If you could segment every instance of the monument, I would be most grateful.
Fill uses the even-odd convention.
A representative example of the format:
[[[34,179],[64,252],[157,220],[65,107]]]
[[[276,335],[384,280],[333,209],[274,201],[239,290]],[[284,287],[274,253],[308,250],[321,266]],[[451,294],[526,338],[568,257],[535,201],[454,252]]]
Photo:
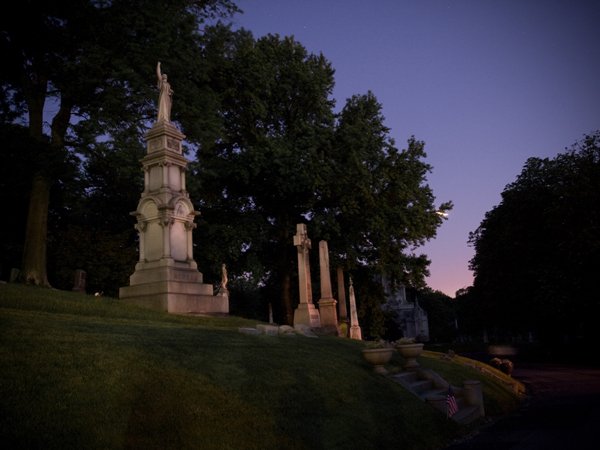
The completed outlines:
[[[420,306],[416,297],[414,299],[414,303],[408,300],[404,284],[400,283],[392,283],[386,276],[382,276],[381,280],[383,285],[386,302],[382,305],[382,309],[390,313],[393,321],[404,337],[417,339],[421,342],[427,342],[429,338],[428,316],[426,311]]]
[[[130,277],[130,286],[120,287],[119,296],[122,300],[142,306],[172,313],[229,313],[228,296],[213,295],[213,285],[203,283],[203,276],[193,258],[192,231],[195,227],[194,219],[197,214],[186,190],[185,173],[188,162],[182,153],[182,142],[185,137],[170,120],[173,92],[167,80],[167,75],[161,73],[159,61],[157,69],[159,96],[157,121],[145,135],[147,154],[141,161],[144,173],[144,188],[136,210],[132,214],[138,219],[135,227],[139,234],[139,258],[134,272]]]
[[[299,289],[299,304],[294,312],[293,325],[305,325],[314,328],[320,327],[320,319],[319,312],[312,302],[312,291],[310,271],[309,251],[311,247],[311,241],[308,237],[305,224],[297,224],[297,232],[293,239],[294,246],[297,246],[298,269]]]
[[[362,340],[362,334],[361,329],[358,322],[358,317],[357,313],[356,302],[353,284],[352,278],[350,276],[349,283],[349,292],[350,314],[350,325],[349,338],[357,340]]]
[[[331,284],[329,258],[328,245],[326,241],[322,240],[319,244],[320,287],[321,296],[318,302],[321,326],[324,332],[338,335],[340,334],[338,324],[336,306],[337,302],[333,297]]]

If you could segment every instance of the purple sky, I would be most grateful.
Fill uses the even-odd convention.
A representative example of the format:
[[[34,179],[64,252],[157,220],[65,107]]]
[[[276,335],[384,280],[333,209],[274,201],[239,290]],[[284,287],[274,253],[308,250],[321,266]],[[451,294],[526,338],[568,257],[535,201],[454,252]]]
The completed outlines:
[[[478,227],[486,213],[499,203],[504,186],[516,179],[528,157],[553,157],[600,126],[600,1],[565,0],[236,0],[244,13],[234,18],[234,24],[252,31],[256,38],[267,34],[292,35],[312,53],[323,53],[336,70],[334,96],[340,109],[350,96],[371,90],[383,106],[383,114],[399,149],[404,147],[411,134],[426,143],[427,162],[434,167],[427,179],[436,197],[436,204],[452,199],[455,206],[448,219],[438,231],[437,237],[416,253],[426,253],[431,260],[429,286],[453,297],[457,289],[471,285],[473,277],[467,266],[474,250],[467,245],[468,233]]]

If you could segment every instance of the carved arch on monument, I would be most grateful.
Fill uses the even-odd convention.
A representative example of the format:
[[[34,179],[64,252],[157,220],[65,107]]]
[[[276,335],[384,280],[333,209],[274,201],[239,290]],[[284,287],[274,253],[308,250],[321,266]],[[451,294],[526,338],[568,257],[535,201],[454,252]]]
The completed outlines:
[[[184,196],[177,196],[172,199],[169,206],[173,208],[173,214],[174,222],[170,230],[171,253],[173,258],[177,261],[189,261],[193,259],[192,251],[192,236],[193,222],[195,214],[193,206],[190,200]]]
[[[156,201],[152,198],[145,198],[140,201],[137,212],[140,217],[141,215],[141,220],[148,221],[153,219],[157,219],[159,216],[159,206]]]
[[[184,218],[188,220],[193,220],[196,214],[194,210],[194,206],[188,198],[184,196],[177,196],[173,197],[169,203],[169,207],[172,207],[174,212],[175,216],[179,218]]]
[[[163,231],[160,222],[160,214],[159,207],[155,201],[151,198],[146,198],[141,200],[138,209],[138,223],[142,223],[144,228],[140,227],[140,248],[144,247],[144,259],[147,261],[155,261],[160,259],[164,256],[163,251]]]

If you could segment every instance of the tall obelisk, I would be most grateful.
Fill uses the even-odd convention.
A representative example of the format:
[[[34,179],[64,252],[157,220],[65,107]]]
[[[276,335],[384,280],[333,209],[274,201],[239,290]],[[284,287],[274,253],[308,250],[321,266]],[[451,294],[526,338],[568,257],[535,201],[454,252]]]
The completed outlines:
[[[337,302],[333,297],[331,284],[329,258],[328,246],[327,241],[321,240],[319,244],[320,287],[321,296],[318,302],[321,328],[327,333],[338,335],[340,334],[338,323],[336,307]]]
[[[193,248],[192,231],[195,227],[194,219],[197,214],[186,190],[185,175],[188,162],[182,153],[182,142],[185,137],[170,120],[170,116],[173,92],[167,80],[167,75],[160,72],[160,62],[157,68],[158,86],[160,90],[158,114],[157,120],[144,137],[148,153],[141,161],[144,172],[144,190],[134,214],[137,220],[136,228],[139,234],[139,259],[134,272],[130,277],[130,286],[120,288],[119,297],[125,301],[154,309],[177,313],[229,313],[229,303],[226,297],[213,294],[213,285],[203,283],[203,278],[193,258]]]

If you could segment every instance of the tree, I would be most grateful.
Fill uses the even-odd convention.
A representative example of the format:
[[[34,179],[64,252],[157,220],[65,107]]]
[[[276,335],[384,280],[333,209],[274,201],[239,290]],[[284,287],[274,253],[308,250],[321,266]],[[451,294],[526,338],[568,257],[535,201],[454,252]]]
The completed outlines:
[[[329,240],[333,263],[355,272],[361,272],[364,286],[369,286],[367,291],[358,289],[362,323],[372,336],[380,336],[386,333],[383,316],[378,312],[385,299],[382,290],[370,286],[368,279],[380,279],[383,274],[394,286],[401,283],[412,288],[423,287],[429,261],[424,254],[415,254],[417,248],[435,235],[437,228],[442,222],[442,216],[438,212],[451,210],[451,201],[436,207],[432,190],[426,183],[426,175],[432,169],[425,161],[424,143],[411,136],[406,149],[398,150],[390,136],[381,111],[382,107],[372,93],[365,95],[356,95],[349,99],[337,118],[332,144],[314,216],[313,225],[319,234]]]
[[[217,83],[212,90],[219,93],[219,114],[222,132],[216,140],[201,140],[192,186],[198,191],[193,197],[202,199],[199,207],[205,221],[200,223],[201,249],[213,262],[230,261],[234,273],[254,274],[256,280],[274,289],[270,296],[281,299],[279,319],[289,324],[292,320],[296,289],[292,289],[297,266],[292,239],[297,222],[307,223],[312,241],[329,239],[334,261],[354,270],[364,265],[404,277],[411,272],[415,282],[422,282],[427,264],[426,257],[408,253],[434,234],[442,219],[436,211],[450,209],[450,202],[435,208],[433,195],[424,178],[430,168],[424,161],[424,144],[411,138],[407,150],[397,151],[384,124],[380,106],[372,93],[351,98],[337,118],[330,97],[333,86],[333,68],[322,55],[312,55],[291,38],[270,35],[255,41],[250,33],[218,27],[205,33],[204,55],[223,55],[221,60],[210,58],[208,78]]]
[[[599,131],[577,143],[568,151],[551,159],[530,158],[515,181],[504,189],[501,203],[486,214],[480,226],[468,238],[476,251],[470,264],[475,276],[472,294],[485,312],[491,325],[511,334],[523,334],[533,331],[545,342],[596,336],[597,328],[591,318],[596,316],[599,304],[595,284],[600,253],[600,137]]]
[[[457,335],[456,312],[456,306],[454,300],[442,292],[434,289],[426,288],[416,293],[420,306],[427,312],[430,342],[452,342]]]
[[[45,151],[51,161],[61,161],[69,148],[75,119],[94,122],[99,134],[110,134],[112,129],[139,122],[150,117],[150,88],[146,74],[151,73],[158,57],[184,64],[181,52],[194,50],[199,26],[204,19],[236,11],[235,6],[228,0],[206,0],[202,1],[172,0],[166,8],[159,2],[141,0],[137,2],[118,0],[107,2],[92,0],[72,0],[68,1],[26,1],[15,4],[9,13],[3,15],[0,38],[0,54],[5,65],[0,77],[0,84],[9,101],[3,103],[3,111],[24,119],[33,140],[47,143]],[[39,168],[33,176],[24,248],[22,273],[25,281],[48,286],[46,260],[47,223],[51,188],[56,177],[56,166],[51,164]],[[45,134],[45,118],[51,111],[50,104],[57,109],[48,126],[49,136]],[[195,58],[191,58],[186,68],[193,71]]]
[[[282,303],[274,307],[286,323],[291,323],[293,317],[291,283],[296,251],[291,244],[296,223],[306,221],[306,215],[313,209],[320,165],[329,140],[333,119],[332,102],[329,98],[333,85],[333,69],[323,56],[310,55],[294,38],[269,35],[255,41],[250,33],[242,31],[234,33],[223,27],[212,29],[211,40],[204,45],[206,54],[219,54],[224,56],[220,64],[210,66],[209,78],[217,83],[214,90],[220,93],[219,113],[223,133],[214,142],[202,142],[198,154],[199,163],[194,168],[199,184],[200,209],[206,222],[200,222],[200,235],[205,237],[200,246],[205,255],[213,255],[212,265],[221,258],[232,263],[233,272],[242,267],[244,271],[252,270],[259,278],[269,279],[271,286],[279,286]],[[217,235],[221,237],[218,241],[212,238]]]
[[[435,207],[433,192],[426,183],[426,176],[432,167],[422,160],[426,157],[423,143],[411,136],[406,149],[399,151],[390,137],[381,112],[382,107],[370,91],[365,95],[356,95],[349,99],[339,115],[323,181],[314,221],[321,234],[332,240],[332,247],[337,249],[338,261],[345,260],[347,268],[351,269],[367,262],[393,280],[417,287],[421,286],[429,264],[424,255],[416,255],[412,252],[435,234],[442,221],[440,213],[452,209],[451,201]]]

